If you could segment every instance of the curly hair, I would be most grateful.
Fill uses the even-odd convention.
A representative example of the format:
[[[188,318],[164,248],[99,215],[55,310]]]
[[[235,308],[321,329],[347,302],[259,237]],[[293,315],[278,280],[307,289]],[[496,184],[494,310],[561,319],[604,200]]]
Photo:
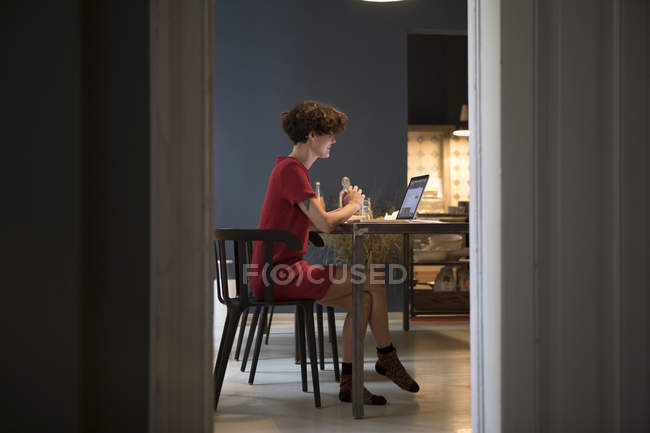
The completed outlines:
[[[326,134],[343,132],[349,120],[346,114],[331,105],[315,101],[306,101],[295,106],[287,112],[281,113],[281,124],[284,131],[294,143],[302,142],[306,142],[308,134],[313,131],[318,134]]]

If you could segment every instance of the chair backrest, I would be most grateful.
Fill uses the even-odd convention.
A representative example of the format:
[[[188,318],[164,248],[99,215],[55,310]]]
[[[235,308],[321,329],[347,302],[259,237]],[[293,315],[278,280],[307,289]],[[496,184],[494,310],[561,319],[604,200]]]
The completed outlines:
[[[273,283],[271,278],[273,261],[273,242],[283,242],[295,251],[300,250],[302,246],[296,237],[290,232],[283,230],[237,229],[215,229],[214,234],[215,260],[216,269],[217,297],[221,303],[228,305],[234,300],[230,295],[228,285],[228,279],[233,276],[228,274],[227,257],[227,245],[232,243],[233,247],[234,278],[236,286],[236,298],[244,305],[249,304],[249,281],[245,273],[252,261],[253,241],[263,241],[264,261],[261,270],[265,272],[264,285],[264,303],[271,303],[273,299]]]

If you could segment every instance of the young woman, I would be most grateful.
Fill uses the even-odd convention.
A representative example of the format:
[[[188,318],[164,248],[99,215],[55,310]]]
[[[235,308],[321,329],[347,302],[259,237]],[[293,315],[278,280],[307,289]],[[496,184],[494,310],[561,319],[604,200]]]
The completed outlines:
[[[287,156],[279,156],[271,173],[259,223],[259,229],[283,229],[292,233],[301,241],[302,249],[296,252],[281,243],[275,243],[273,263],[280,271],[274,274],[274,296],[275,300],[290,299],[313,299],[322,305],[338,307],[350,312],[352,305],[352,275],[340,266],[310,266],[301,258],[308,248],[308,233],[311,225],[327,234],[351,217],[360,207],[364,197],[361,189],[356,186],[350,186],[343,199],[343,207],[327,212],[318,201],[309,181],[308,171],[319,158],[329,158],[331,147],[336,141],[333,134],[343,132],[348,122],[348,117],[334,106],[314,101],[306,101],[281,114],[282,127],[293,143],[293,151]],[[386,300],[386,289],[384,284],[374,284],[366,272],[364,295],[364,326],[369,323],[376,342],[378,358],[375,368],[378,373],[386,376],[403,389],[416,393],[420,388],[404,369],[390,341]],[[341,401],[351,402],[351,392],[352,324],[349,312],[343,327],[343,360],[339,397]],[[255,243],[253,254],[253,267],[259,271],[251,274],[251,282],[256,298],[263,299],[263,288],[261,267],[264,261],[261,243]],[[382,405],[387,402],[383,396],[374,395],[364,388],[364,404]]]

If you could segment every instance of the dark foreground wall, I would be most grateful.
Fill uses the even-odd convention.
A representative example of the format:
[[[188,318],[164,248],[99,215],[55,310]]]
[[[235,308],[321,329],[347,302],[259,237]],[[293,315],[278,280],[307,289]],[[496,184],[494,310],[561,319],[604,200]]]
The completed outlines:
[[[345,132],[338,136],[329,160],[319,160],[310,171],[311,182],[321,181],[325,199],[338,197],[341,176],[348,176],[378,202],[393,203],[398,200],[406,181],[407,89],[407,33],[415,29],[467,29],[466,2],[453,0],[429,1],[421,0],[393,3],[372,3],[355,0],[334,0],[323,2],[292,0],[272,1],[258,0],[238,2],[217,2],[215,30],[215,225],[219,227],[253,227],[257,225],[268,177],[277,155],[287,155],[293,146],[280,128],[279,114],[297,102],[307,99],[322,100],[336,105],[348,114],[351,121]]]
[[[3,341],[2,355],[4,404],[0,410],[0,430],[4,432],[146,432],[148,428],[149,351],[149,2],[90,1],[24,3],[3,3],[0,14],[7,61],[2,73],[3,101],[8,109],[4,115],[1,159],[3,210],[0,220],[2,245]]]

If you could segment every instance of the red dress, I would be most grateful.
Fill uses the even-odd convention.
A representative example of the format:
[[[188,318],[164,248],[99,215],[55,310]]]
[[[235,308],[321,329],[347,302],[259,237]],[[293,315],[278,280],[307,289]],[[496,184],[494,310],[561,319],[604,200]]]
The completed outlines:
[[[308,265],[302,258],[308,247],[309,219],[297,205],[299,202],[316,196],[310,184],[307,167],[293,157],[279,156],[270,176],[258,228],[263,229],[280,229],[289,231],[297,237],[303,247],[298,251],[294,251],[286,244],[279,242],[274,243],[272,281],[274,281],[274,300],[311,299],[319,300],[324,296],[330,286],[335,271],[334,266]],[[264,299],[263,269],[263,242],[254,242],[252,264],[249,277],[254,294],[259,301]]]

